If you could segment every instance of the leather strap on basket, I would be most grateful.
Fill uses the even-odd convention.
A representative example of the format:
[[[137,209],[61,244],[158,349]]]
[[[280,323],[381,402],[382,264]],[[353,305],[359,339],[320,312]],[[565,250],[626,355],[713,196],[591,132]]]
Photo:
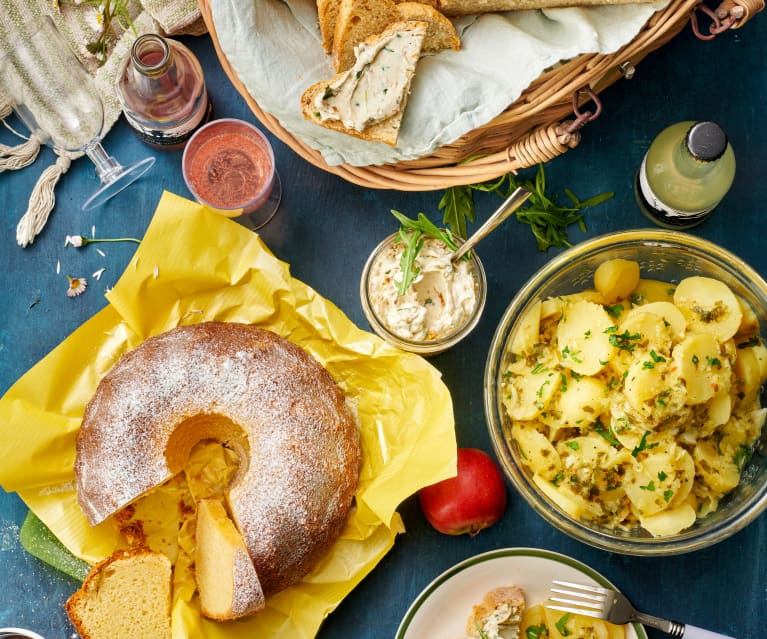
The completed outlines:
[[[715,11],[701,3],[695,7],[690,19],[693,31],[700,40],[710,40],[725,31],[742,27],[748,20],[765,8],[765,0],[723,0]],[[703,33],[699,26],[697,14],[698,10],[707,15],[712,20],[707,34]]]
[[[528,136],[507,148],[507,157],[510,162],[516,161],[519,166],[532,166],[541,162],[546,162],[577,146],[581,140],[580,130],[584,125],[600,116],[602,109],[602,104],[595,92],[588,86],[573,93],[572,100],[574,119],[540,126],[532,131]],[[586,95],[595,105],[595,111],[582,110],[579,102],[581,95]]]

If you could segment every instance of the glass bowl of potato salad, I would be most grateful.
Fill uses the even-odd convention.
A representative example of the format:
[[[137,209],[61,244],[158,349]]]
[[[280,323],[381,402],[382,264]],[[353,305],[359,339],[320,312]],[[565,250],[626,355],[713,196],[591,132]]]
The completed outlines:
[[[675,231],[647,229],[614,233],[588,240],[558,255],[531,278],[511,301],[493,337],[485,372],[485,409],[494,448],[510,481],[535,511],[560,530],[590,545],[624,554],[657,555],[691,551],[716,543],[744,527],[767,507],[767,407],[762,388],[767,375],[767,284],[757,272],[733,254],[701,238]]]

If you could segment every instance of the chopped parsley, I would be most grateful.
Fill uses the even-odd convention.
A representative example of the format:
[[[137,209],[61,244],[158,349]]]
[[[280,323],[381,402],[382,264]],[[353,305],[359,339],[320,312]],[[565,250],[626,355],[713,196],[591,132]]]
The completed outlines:
[[[743,470],[750,460],[753,454],[753,449],[750,447],[744,444],[740,445],[733,458],[733,462],[734,462],[739,472]]]
[[[657,442],[648,444],[647,439],[650,433],[649,429],[643,435],[638,445],[631,452],[632,456],[636,458],[640,452],[646,451],[658,446],[659,445]]]
[[[611,317],[616,318],[620,316],[624,309],[624,305],[619,303],[614,305],[604,305],[603,307],[605,310]]]
[[[641,333],[630,333],[627,329],[624,332],[619,334],[614,332],[609,336],[609,343],[620,350],[624,350],[629,353],[633,353],[638,341],[642,339]]]
[[[595,431],[601,436],[609,443],[613,446],[617,448],[621,448],[622,446],[613,433],[611,427],[605,427],[599,419],[593,423],[593,427]]]

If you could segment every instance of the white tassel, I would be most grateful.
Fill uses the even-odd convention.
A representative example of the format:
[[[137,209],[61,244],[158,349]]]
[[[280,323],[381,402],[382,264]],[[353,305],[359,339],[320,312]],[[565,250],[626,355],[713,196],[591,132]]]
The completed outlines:
[[[23,143],[15,146],[0,145],[0,173],[9,170],[17,170],[25,167],[33,163],[37,157],[41,146],[41,139],[34,134]]]
[[[42,173],[30,196],[28,209],[17,225],[17,242],[20,246],[25,247],[32,243],[37,235],[42,231],[55,204],[55,198],[54,189],[61,175],[67,172],[71,164],[70,158],[61,154],[57,159],[55,164],[45,169]]]

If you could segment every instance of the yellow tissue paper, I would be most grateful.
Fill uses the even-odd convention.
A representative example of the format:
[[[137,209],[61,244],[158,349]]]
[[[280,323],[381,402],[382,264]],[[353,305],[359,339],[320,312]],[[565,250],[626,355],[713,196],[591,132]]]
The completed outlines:
[[[15,491],[72,553],[94,564],[127,543],[115,517],[90,528],[76,501],[73,468],[76,435],[85,406],[99,382],[119,357],[152,336],[177,326],[215,320],[252,323],[271,330],[301,346],[323,364],[359,411],[363,460],[355,507],[340,538],[304,581],[268,599],[266,610],[239,622],[217,623],[200,617],[193,575],[193,522],[169,518],[169,501],[176,504],[188,488],[180,477],[136,502],[150,547],[166,552],[175,562],[172,620],[174,639],[258,637],[280,639],[308,639],[315,636],[323,620],[386,554],[404,527],[396,510],[401,502],[422,487],[456,474],[456,446],[451,398],[437,371],[423,358],[397,350],[370,333],[357,328],[336,306],[290,275],[289,265],[276,259],[257,234],[203,206],[165,192],[138,250],[115,287],[107,296],[110,305],[90,319],[16,382],[0,401],[0,444],[4,452],[0,482],[7,491]]]

